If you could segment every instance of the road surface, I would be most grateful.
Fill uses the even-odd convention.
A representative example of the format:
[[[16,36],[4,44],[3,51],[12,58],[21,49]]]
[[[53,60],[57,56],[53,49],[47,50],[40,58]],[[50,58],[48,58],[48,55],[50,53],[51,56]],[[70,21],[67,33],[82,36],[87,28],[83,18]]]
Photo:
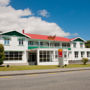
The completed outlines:
[[[65,72],[55,73],[39,74],[25,75],[19,76],[3,76],[1,77],[0,75],[0,90],[90,90],[90,71],[88,70],[86,71],[81,71]]]

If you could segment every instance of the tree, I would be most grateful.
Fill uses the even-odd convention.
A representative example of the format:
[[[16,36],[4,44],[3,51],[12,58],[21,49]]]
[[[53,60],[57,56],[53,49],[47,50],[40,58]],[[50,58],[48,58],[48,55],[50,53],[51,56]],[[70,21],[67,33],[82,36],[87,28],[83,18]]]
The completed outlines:
[[[0,46],[0,65],[4,64],[3,63],[4,58],[5,60],[4,48],[4,47],[1,43]]]
[[[85,44],[86,48],[90,48],[90,40],[88,40]]]
[[[88,58],[82,58],[82,61],[85,66],[88,61]]]

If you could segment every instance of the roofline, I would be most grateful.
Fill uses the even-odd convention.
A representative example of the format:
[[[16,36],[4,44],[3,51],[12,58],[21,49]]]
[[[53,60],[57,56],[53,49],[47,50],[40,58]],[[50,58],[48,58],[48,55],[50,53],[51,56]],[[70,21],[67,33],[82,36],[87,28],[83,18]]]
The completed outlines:
[[[70,40],[72,41],[79,38],[83,40],[85,42],[87,41],[85,40],[80,37],[77,37]]]
[[[30,34],[28,33],[22,33],[16,30],[9,30],[11,31],[7,31],[0,33],[1,36],[2,34],[10,32],[15,31],[27,37],[33,39],[29,36],[25,34]],[[67,42],[74,41],[76,39],[80,38],[81,39],[85,42],[87,41],[85,40],[80,37],[75,37],[77,38],[74,38]],[[37,34],[35,35],[39,35],[41,34]],[[46,35],[44,36],[48,36],[50,35]],[[61,41],[64,42],[66,41]],[[64,38],[63,36],[62,38]],[[69,39],[68,37],[67,39]],[[37,39],[36,38],[36,40],[37,40]],[[42,40],[43,40],[43,39],[42,38]]]
[[[54,40],[49,40],[37,39],[32,39],[32,38],[29,40],[38,40],[45,41],[49,41],[53,42]],[[55,40],[55,42],[59,42],[66,43],[64,42],[69,43],[71,42],[69,41],[57,41]]]
[[[9,30],[11,31],[7,31],[0,33],[2,36],[2,34],[10,32],[15,31],[29,38],[32,38],[16,30]]]
[[[67,42],[70,42],[71,41],[70,38],[67,38],[67,37],[62,37],[62,36],[55,36],[61,38],[69,39],[70,41],[67,41]],[[42,35],[43,36],[42,34],[33,34],[33,35]],[[44,36],[50,36],[50,35],[44,35]],[[30,34],[30,33],[25,33],[25,34]],[[50,41],[53,41],[53,40],[50,40]],[[30,37],[30,38],[33,39]],[[42,40],[44,40],[42,39]],[[66,42],[64,41],[64,42]],[[32,34],[32,33],[31,34]]]

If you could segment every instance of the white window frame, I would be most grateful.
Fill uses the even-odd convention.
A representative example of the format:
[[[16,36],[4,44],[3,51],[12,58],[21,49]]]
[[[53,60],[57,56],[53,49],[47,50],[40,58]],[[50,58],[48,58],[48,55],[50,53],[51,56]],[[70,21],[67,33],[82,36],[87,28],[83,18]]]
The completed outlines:
[[[76,43],[73,43],[73,47],[76,48]]]
[[[75,58],[78,58],[79,52],[77,51],[74,52]],[[77,54],[76,55],[76,53],[77,53]]]
[[[10,39],[4,39],[4,45],[10,45]]]
[[[18,41],[20,46],[23,46],[24,44],[24,40],[23,39],[19,39],[19,41]]]

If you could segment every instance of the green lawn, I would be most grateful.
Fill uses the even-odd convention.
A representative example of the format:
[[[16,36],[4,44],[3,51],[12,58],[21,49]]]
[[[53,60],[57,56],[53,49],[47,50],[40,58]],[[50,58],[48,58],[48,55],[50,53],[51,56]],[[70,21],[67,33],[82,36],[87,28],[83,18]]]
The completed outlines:
[[[49,65],[37,66],[33,65],[35,66],[24,65],[22,66],[11,66],[7,68],[6,66],[4,67],[0,67],[0,71],[10,71],[23,70],[34,70],[47,69],[55,69],[62,68],[57,66],[59,65]],[[71,64],[63,68],[71,68],[84,67],[90,67],[90,64],[85,65],[81,64]]]

